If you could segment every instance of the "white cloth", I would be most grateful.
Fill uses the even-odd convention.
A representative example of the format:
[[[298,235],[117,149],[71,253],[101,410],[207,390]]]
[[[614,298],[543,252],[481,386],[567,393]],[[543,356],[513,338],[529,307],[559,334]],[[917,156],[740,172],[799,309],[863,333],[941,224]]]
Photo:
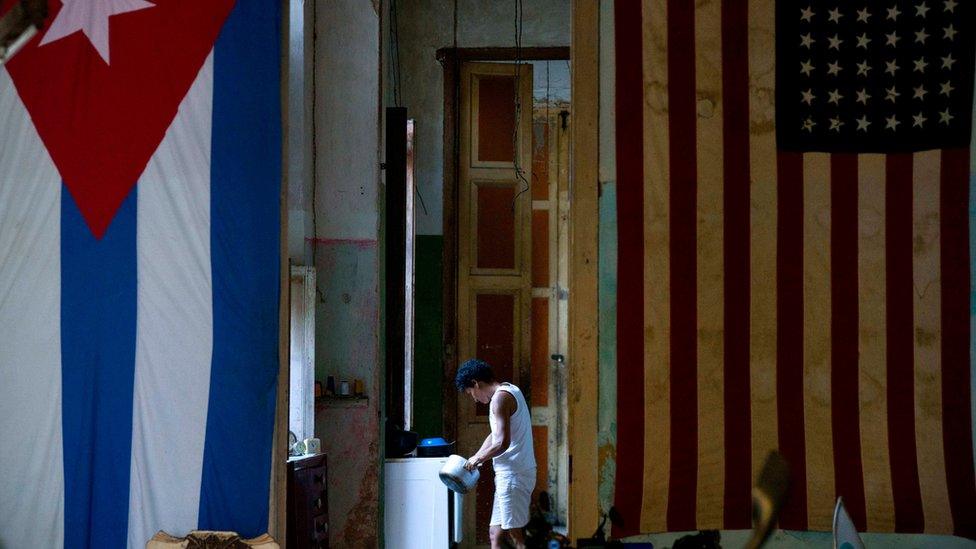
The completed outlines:
[[[833,549],[866,549],[858,533],[856,528],[843,503],[842,497],[838,497],[834,511],[833,522]]]
[[[488,526],[500,526],[505,530],[525,527],[529,520],[529,510],[532,492],[536,481],[536,468],[520,472],[514,473],[495,470],[495,492],[491,518]]]
[[[508,383],[501,383],[492,399],[498,398],[500,392],[504,391],[512,395],[517,403],[517,407],[510,419],[510,443],[505,452],[493,458],[493,467],[496,474],[503,472],[517,473],[536,469],[532,436],[531,418],[528,406],[521,390],[515,385]],[[494,416],[489,413],[489,422],[493,434],[497,429]]]

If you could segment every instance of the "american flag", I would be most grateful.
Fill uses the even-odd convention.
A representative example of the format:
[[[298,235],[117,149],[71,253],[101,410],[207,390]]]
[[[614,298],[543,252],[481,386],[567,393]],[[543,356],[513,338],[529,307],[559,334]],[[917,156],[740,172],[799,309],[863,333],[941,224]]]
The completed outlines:
[[[781,150],[844,152],[893,152],[969,146],[973,84],[973,2],[954,0],[844,2],[814,1],[779,4],[777,12],[777,133]]]
[[[835,500],[840,496],[859,531],[940,533],[976,537],[976,492],[972,438],[970,205],[974,6],[972,1],[768,0],[617,0],[614,9],[618,253],[617,278],[617,437],[614,503],[625,519],[616,534],[750,527],[750,487],[769,450],[780,450],[791,466],[792,489],[779,526],[799,530],[830,530]]]

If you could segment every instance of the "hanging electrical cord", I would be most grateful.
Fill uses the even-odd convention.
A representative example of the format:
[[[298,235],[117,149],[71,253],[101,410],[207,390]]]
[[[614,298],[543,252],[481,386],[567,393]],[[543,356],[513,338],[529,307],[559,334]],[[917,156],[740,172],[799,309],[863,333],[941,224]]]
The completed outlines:
[[[520,89],[520,82],[522,71],[521,49],[523,16],[522,11],[522,0],[515,0],[514,4],[515,10],[515,77],[514,81],[515,113],[515,119],[513,135],[513,162],[516,178],[524,185],[513,199],[511,211],[515,212],[517,201],[521,195],[528,191],[530,187],[529,183],[520,164],[519,151],[519,131],[522,107]]]
[[[548,130],[549,122],[550,110],[549,110],[551,101],[550,96],[550,67],[551,61],[546,60],[546,83],[545,106],[545,123]]]
[[[389,0],[390,38],[390,52],[391,78],[393,85],[393,98],[394,106],[398,107],[402,107],[402,95],[401,91],[402,85],[401,66],[399,52],[399,32],[397,0]],[[429,213],[419,185],[414,185],[415,192],[425,215],[429,215]]]
[[[317,35],[316,30],[316,5],[313,1],[311,8],[311,50],[312,54],[310,62],[311,66],[311,85],[312,91],[310,100],[312,116],[308,123],[310,127],[311,155],[309,159],[311,178],[311,205],[312,227],[311,258],[311,264],[316,266],[318,229],[317,218],[317,191],[316,176],[317,170],[316,165],[317,153],[316,98],[318,90],[316,75],[315,56]],[[324,299],[317,285],[316,290],[319,295],[320,299]],[[303,62],[307,62],[303,53]],[[303,14],[303,25],[305,23]],[[305,28],[309,28],[306,24]]]
[[[397,0],[389,0],[390,36],[390,51],[391,77],[393,84],[393,95],[394,105],[398,107],[402,106],[401,97],[401,79],[399,51],[397,4]]]
[[[452,41],[452,58],[454,77],[453,103],[456,109],[460,109],[461,69],[461,63],[458,51],[458,23],[459,19],[458,0],[453,0]],[[460,116],[454,115],[452,147],[454,191],[456,194],[460,179]],[[459,257],[457,248],[458,239],[454,237],[454,251],[455,257]],[[449,197],[457,205],[456,195]]]

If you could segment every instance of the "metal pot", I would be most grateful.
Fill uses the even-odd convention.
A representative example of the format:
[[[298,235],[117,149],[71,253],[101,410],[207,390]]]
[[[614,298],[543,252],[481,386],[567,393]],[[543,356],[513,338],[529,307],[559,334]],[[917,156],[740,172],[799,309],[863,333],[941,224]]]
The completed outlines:
[[[473,489],[476,485],[480,476],[480,472],[476,469],[473,471],[468,471],[463,467],[468,460],[458,455],[450,455],[441,469],[439,475],[442,482],[452,490],[459,493],[464,494]]]

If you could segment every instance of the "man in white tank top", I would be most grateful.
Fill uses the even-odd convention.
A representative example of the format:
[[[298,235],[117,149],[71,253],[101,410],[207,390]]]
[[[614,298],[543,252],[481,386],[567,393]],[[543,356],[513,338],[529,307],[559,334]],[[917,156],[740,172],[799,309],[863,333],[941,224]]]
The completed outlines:
[[[523,549],[525,545],[522,529],[529,522],[529,507],[536,478],[536,463],[534,457],[530,413],[525,399],[520,389],[513,384],[496,380],[491,367],[482,360],[472,359],[462,364],[456,376],[455,383],[459,391],[465,392],[477,402],[489,405],[489,422],[491,430],[478,452],[467,460],[465,467],[471,471],[491,458],[495,476],[495,492],[489,532],[492,549],[502,548],[502,538],[508,536],[517,549]]]

